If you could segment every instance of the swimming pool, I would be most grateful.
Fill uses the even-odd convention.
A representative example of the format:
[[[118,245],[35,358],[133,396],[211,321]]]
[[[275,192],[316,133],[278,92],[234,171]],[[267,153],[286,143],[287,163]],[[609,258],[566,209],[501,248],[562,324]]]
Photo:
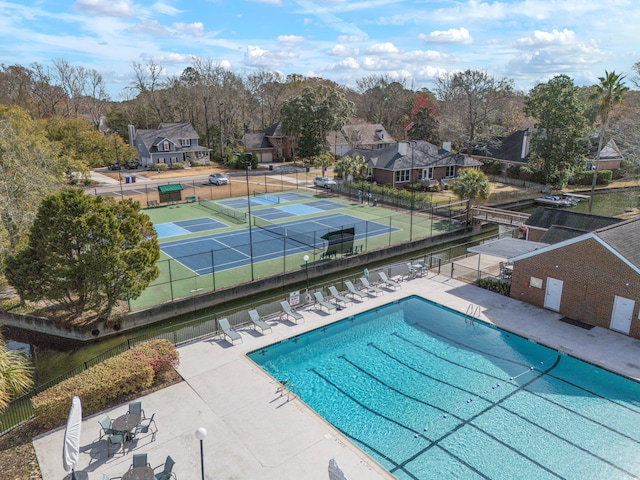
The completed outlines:
[[[630,479],[640,476],[640,384],[483,323],[466,319],[459,313],[418,297],[410,297],[252,352],[248,356],[278,381],[284,381],[297,396],[399,479]]]

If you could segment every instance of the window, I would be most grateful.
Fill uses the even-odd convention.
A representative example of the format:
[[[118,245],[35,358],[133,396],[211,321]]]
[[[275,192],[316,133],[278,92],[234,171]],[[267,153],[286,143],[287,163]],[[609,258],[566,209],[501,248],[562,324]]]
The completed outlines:
[[[191,144],[190,139],[186,138],[185,140],[184,138],[180,140],[181,144],[181,146],[190,146]]]
[[[367,172],[367,177],[372,177],[373,171],[372,167],[368,167]]]
[[[166,140],[162,142],[161,146],[162,146],[161,150],[164,151],[169,151],[170,149],[170,145],[168,141]]]
[[[433,167],[430,167],[419,170],[419,174],[418,176],[419,180],[429,180],[433,179]]]
[[[395,171],[395,181],[398,182],[408,182],[410,179],[410,170],[403,170],[399,171]]]
[[[445,177],[454,177],[455,175],[455,165],[446,166]]]

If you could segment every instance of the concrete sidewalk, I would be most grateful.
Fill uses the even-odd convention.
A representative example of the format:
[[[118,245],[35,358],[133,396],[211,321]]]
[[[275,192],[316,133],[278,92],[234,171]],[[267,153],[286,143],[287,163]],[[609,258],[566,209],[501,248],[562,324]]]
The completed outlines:
[[[352,305],[332,315],[312,310],[304,311],[305,322],[301,324],[272,322],[273,333],[262,336],[250,327],[239,330],[244,342],[233,346],[218,337],[192,343],[180,348],[180,372],[184,382],[141,398],[147,417],[155,412],[158,431],[155,442],[147,435],[127,445],[127,454],[107,457],[105,440],[98,441],[99,419],[105,412],[114,418],[128,411],[126,404],[83,420],[81,450],[77,471],[84,478],[101,480],[103,473],[111,477],[121,477],[131,465],[132,453],[148,453],[148,461],[159,472],[168,454],[177,462],[174,468],[178,480],[200,479],[200,446],[193,432],[202,426],[209,432],[204,442],[206,479],[284,479],[327,480],[328,461],[334,457],[349,479],[373,480],[394,478],[297,399],[291,400],[277,392],[277,383],[245,357],[245,353],[277,341],[410,295],[419,295],[464,313],[471,304],[480,306],[480,318],[503,328],[634,378],[640,378],[640,366],[629,360],[640,358],[640,341],[600,328],[585,330],[559,321],[560,315],[442,276],[432,276],[403,282],[402,289]],[[62,465],[62,447],[64,432],[64,427],[34,439],[34,445],[44,480],[60,480],[66,477]]]

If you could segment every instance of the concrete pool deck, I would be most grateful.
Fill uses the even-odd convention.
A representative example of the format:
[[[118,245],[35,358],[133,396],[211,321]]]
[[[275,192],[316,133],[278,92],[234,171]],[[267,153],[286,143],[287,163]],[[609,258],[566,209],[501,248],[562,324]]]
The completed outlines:
[[[244,342],[232,346],[219,337],[205,339],[180,347],[180,372],[183,382],[141,398],[146,415],[155,414],[158,431],[155,442],[148,436],[127,445],[127,454],[107,457],[105,440],[99,440],[99,420],[106,412],[113,419],[127,411],[126,404],[83,419],[80,454],[76,474],[78,479],[101,480],[103,474],[119,479],[130,467],[133,453],[147,453],[149,462],[159,473],[168,454],[176,461],[174,471],[178,480],[200,479],[200,446],[193,433],[202,426],[209,432],[203,443],[206,479],[285,479],[326,480],[329,460],[334,457],[348,478],[362,480],[390,479],[394,478],[297,399],[289,399],[278,392],[278,384],[245,357],[247,352],[410,295],[419,295],[465,314],[470,305],[481,308],[479,318],[505,329],[621,374],[640,380],[640,341],[598,327],[588,330],[561,322],[558,314],[445,277],[431,274],[427,277],[402,282],[402,288],[352,305],[331,315],[315,310],[304,310],[305,322],[300,324],[271,322],[273,332],[263,336],[248,327],[239,330]],[[65,478],[62,462],[63,427],[39,436],[33,442],[44,480],[61,480]]]

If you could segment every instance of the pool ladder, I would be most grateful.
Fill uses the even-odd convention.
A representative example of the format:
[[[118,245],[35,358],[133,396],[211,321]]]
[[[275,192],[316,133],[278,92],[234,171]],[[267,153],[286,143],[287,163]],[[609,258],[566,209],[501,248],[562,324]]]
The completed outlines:
[[[481,312],[480,310],[480,306],[479,305],[475,305],[471,303],[468,307],[464,317],[465,324],[468,324],[475,325],[475,320],[477,320]]]
[[[288,401],[293,398],[300,397],[294,385],[288,380],[283,380],[278,383],[280,384],[275,393],[280,393],[280,396],[286,396]]]

